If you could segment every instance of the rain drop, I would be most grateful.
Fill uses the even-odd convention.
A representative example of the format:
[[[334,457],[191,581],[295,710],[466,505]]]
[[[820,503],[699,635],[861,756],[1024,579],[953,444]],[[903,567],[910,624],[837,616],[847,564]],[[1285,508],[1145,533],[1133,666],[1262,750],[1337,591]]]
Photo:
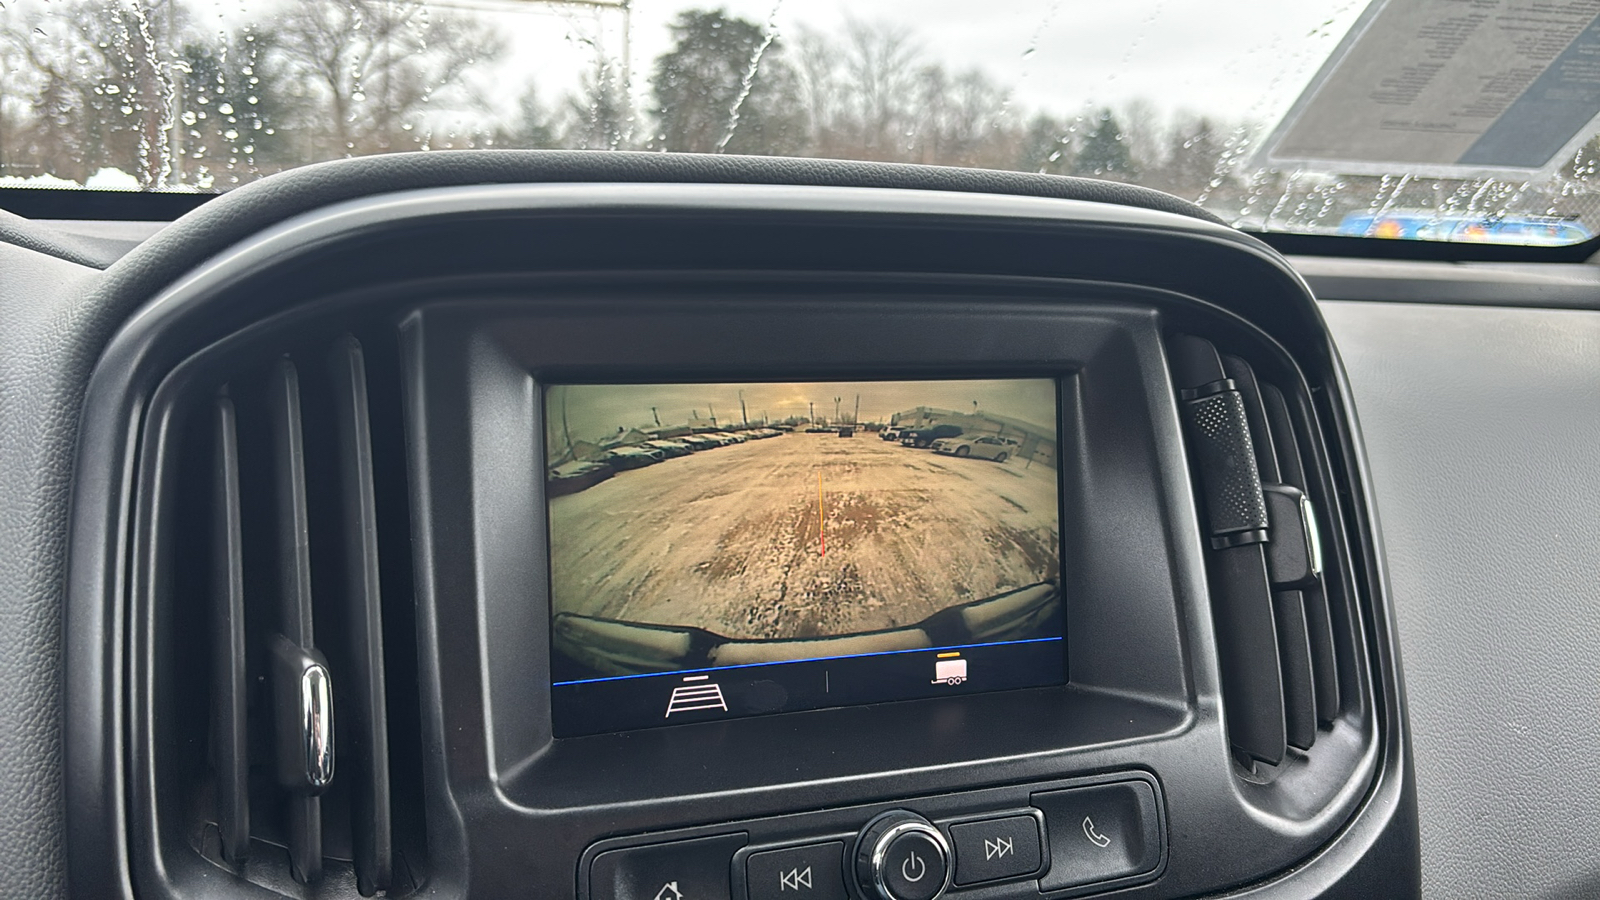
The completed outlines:
[[[218,106],[218,112],[224,115],[231,115],[234,111],[232,106],[229,102],[224,102]]]

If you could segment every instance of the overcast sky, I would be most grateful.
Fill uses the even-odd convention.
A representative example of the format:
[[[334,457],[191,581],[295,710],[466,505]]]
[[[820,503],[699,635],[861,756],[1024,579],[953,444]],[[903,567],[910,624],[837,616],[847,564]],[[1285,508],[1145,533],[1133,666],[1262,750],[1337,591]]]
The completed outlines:
[[[1364,0],[950,0],[633,0],[632,30],[633,92],[645,108],[651,62],[671,44],[667,25],[684,9],[718,8],[759,23],[774,22],[780,42],[806,28],[837,35],[848,20],[899,26],[912,35],[928,61],[940,61],[955,72],[976,68],[1009,91],[1016,107],[1074,116],[1100,105],[1118,106],[1134,100],[1148,101],[1160,113],[1185,110],[1270,126],[1286,111],[1366,6]],[[509,41],[505,58],[470,75],[474,88],[491,105],[510,115],[526,87],[533,83],[547,108],[576,86],[580,73],[594,70],[598,53],[620,65],[623,44],[620,12],[545,0],[429,0],[437,8],[479,16]],[[198,9],[209,7],[221,31],[248,20],[263,23],[285,0],[232,3],[221,0],[195,0]]]
[[[646,91],[650,62],[669,45],[668,24],[682,9],[717,7],[757,22],[775,21],[780,40],[804,27],[836,34],[848,19],[898,25],[912,33],[928,57],[957,70],[977,68],[1012,91],[1022,107],[1075,115],[1089,104],[1119,104],[1142,98],[1163,110],[1190,109],[1232,119],[1275,120],[1296,97],[1365,6],[1365,0],[1180,0],[1174,3],[1145,0],[785,0],[724,0],[720,2],[634,0],[632,48],[635,93]],[[448,0],[483,12],[516,48],[491,79],[497,88],[535,79],[547,104],[575,83],[576,73],[594,64],[596,48],[616,59],[621,55],[620,14],[516,0]],[[506,91],[491,89],[490,94],[504,100]]]
[[[665,425],[683,424],[693,413],[708,417],[714,407],[719,424],[740,422],[740,389],[752,421],[765,414],[772,420],[808,415],[809,403],[815,403],[818,418],[834,418],[836,396],[842,413],[852,412],[859,393],[861,421],[886,421],[890,415],[923,405],[960,411],[971,410],[976,400],[980,410],[1047,426],[1056,419],[1056,384],[1049,379],[891,382],[765,383],[674,385],[580,385],[551,387],[548,392],[548,413],[553,437],[560,434],[564,392],[566,421],[573,440],[597,440],[623,428],[653,425],[652,405]]]

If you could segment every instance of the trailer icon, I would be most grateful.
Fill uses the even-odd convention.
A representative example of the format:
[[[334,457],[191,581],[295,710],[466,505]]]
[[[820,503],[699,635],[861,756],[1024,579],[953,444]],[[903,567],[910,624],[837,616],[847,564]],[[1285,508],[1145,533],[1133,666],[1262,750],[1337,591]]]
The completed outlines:
[[[954,686],[963,683],[967,678],[967,660],[959,658],[959,654],[939,654],[941,658],[936,661],[935,676],[931,683],[936,684],[941,683]]]

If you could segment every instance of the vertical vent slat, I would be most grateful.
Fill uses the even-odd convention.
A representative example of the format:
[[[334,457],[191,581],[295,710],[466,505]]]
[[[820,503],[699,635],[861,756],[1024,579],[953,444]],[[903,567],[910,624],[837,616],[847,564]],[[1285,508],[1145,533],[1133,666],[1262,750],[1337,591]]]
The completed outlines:
[[[342,673],[343,695],[352,702],[342,706],[352,739],[343,744],[356,772],[352,790],[352,833],[358,891],[366,897],[390,887],[392,860],[388,741],[378,554],[378,531],[366,375],[362,347],[355,338],[347,336],[335,342],[328,359],[334,409],[342,526],[344,590],[348,628],[349,671]]]
[[[1303,590],[1303,597],[1314,683],[1316,718],[1323,723],[1330,723],[1339,716],[1341,702],[1333,626],[1325,589],[1319,584]],[[1309,489],[1303,460],[1298,446],[1297,433],[1286,401],[1280,390],[1272,385],[1263,385],[1263,394],[1269,426],[1274,438],[1284,482],[1306,493]]]
[[[1299,749],[1309,749],[1314,741],[1317,723],[1314,680],[1304,603],[1299,591],[1281,591],[1274,592],[1272,600],[1282,674],[1283,698],[1287,743]],[[1239,356],[1223,355],[1223,365],[1227,376],[1235,382],[1242,398],[1262,484],[1278,484],[1284,482],[1278,438],[1269,426],[1269,417],[1264,401],[1265,385],[1259,382],[1251,365]],[[1281,521],[1273,523],[1269,539],[1273,542],[1302,539],[1298,523],[1291,529]]]
[[[1223,355],[1222,360],[1226,376],[1234,381],[1243,400],[1261,482],[1267,484],[1281,482],[1281,477],[1273,433],[1266,426],[1266,417],[1259,385],[1252,367],[1243,359],[1232,355]]]
[[[249,779],[248,724],[245,660],[245,623],[238,445],[235,407],[226,394],[213,399],[213,442],[211,592],[213,607],[210,656],[214,663],[211,681],[211,758],[216,771],[216,807],[223,857],[231,863],[240,864],[247,858],[249,839]]]
[[[1175,335],[1169,345],[1173,374],[1182,391],[1186,427],[1208,525],[1210,583],[1224,705],[1230,742],[1243,756],[1273,764],[1283,761],[1287,745],[1283,674],[1278,646],[1278,627],[1263,546],[1266,522],[1256,453],[1249,431],[1247,405],[1211,342],[1187,335]]]
[[[314,637],[303,428],[298,372],[293,362],[286,357],[273,366],[268,385],[268,403],[272,435],[273,475],[277,540],[278,598],[278,626],[285,641],[302,651],[312,650]],[[295,878],[307,884],[320,879],[322,868],[322,843],[320,797],[293,790],[286,799],[290,858]],[[276,716],[279,726],[278,750],[280,779],[304,759],[299,736],[288,727],[294,718],[281,712]],[[293,688],[277,683],[280,698]]]
[[[1280,591],[1274,594],[1273,601],[1282,664],[1287,744],[1301,750],[1309,750],[1315,741],[1317,724],[1312,664],[1304,601],[1301,591]]]

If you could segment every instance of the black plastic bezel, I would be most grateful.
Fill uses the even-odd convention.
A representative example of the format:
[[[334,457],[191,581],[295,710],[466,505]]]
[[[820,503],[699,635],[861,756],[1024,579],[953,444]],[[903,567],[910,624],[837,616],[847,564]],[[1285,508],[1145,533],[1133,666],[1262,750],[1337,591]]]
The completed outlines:
[[[1370,679],[1372,739],[1363,768],[1378,780],[1341,791],[1340,811],[1309,826],[1241,795],[1220,732],[1197,547],[1168,531],[1161,543],[1184,563],[1186,698],[1174,712],[1185,727],[1163,738],[1172,757],[1158,765],[1171,809],[1182,770],[1209,771],[1194,787],[1281,839],[1282,864],[1257,843],[1245,854],[1217,831],[1216,807],[1183,800],[1184,821],[1171,823],[1207,865],[1172,867],[1161,882],[1129,896],[1160,896],[1223,888],[1219,872],[1237,865],[1236,886],[1301,859],[1302,866],[1257,888],[1286,896],[1374,884],[1415,873],[1414,813],[1392,634],[1346,387],[1310,299],[1282,263],[1245,239],[1176,222],[1169,231],[1156,220],[1005,223],[957,214],[911,215],[854,211],[830,214],[840,224],[867,225],[837,239],[872,242],[850,247],[846,269],[826,276],[826,239],[808,229],[811,269],[772,267],[779,253],[770,242],[758,257],[771,273],[755,280],[771,295],[803,273],[813,290],[1015,298],[1071,316],[1089,307],[1145,317],[1144,364],[1161,373],[1160,328],[1181,327],[1235,340],[1293,384],[1302,421],[1322,423],[1334,492],[1348,504],[1340,526],[1350,581],[1361,600],[1357,628],[1373,655],[1357,678]],[[164,375],[201,345],[237,333],[213,351],[274,339],[358,310],[368,324],[432,298],[460,311],[470,296],[526,305],[536,293],[618,285],[629,278],[658,287],[679,281],[706,291],[751,278],[749,270],[589,270],[557,276],[518,276],[515,295],[505,294],[506,278],[464,277],[451,264],[483,257],[440,237],[443,216],[430,221],[429,242],[398,215],[394,225],[307,240],[298,251],[252,262],[223,259],[189,281],[183,302],[159,302],[114,343],[91,388],[83,448],[88,493],[77,494],[72,623],[113,634],[149,610],[125,606],[120,559],[136,540],[127,529],[139,495],[134,462],[150,393]],[[588,837],[527,830],[545,808],[537,791],[518,801],[504,788],[522,773],[498,771],[501,761],[530,759],[496,743],[484,702],[482,658],[476,621],[447,617],[436,580],[475,585],[472,548],[434,546],[426,531],[418,537],[419,638],[423,660],[430,817],[440,867],[431,892],[531,890],[558,897],[573,884],[572,850]],[[68,759],[82,785],[114,785],[113,792],[86,806],[74,788],[74,868],[80,883],[120,894],[131,883],[122,849],[141,856],[154,849],[125,838],[123,785],[147,766],[149,747],[121,739],[124,660],[119,641],[69,644],[69,693],[104,715],[74,721]],[[429,468],[427,452],[456,423],[430,413],[414,390],[409,415],[427,428],[413,435],[415,512],[457,522],[472,485],[466,472]],[[871,792],[889,799],[949,786],[1030,782],[1040,755],[1024,753],[974,773],[929,767],[897,771]],[[652,803],[590,809],[593,822],[619,834],[657,827],[662,818],[720,820],[749,811],[748,801],[701,795],[674,812]],[[413,388],[455,398],[481,374],[491,392],[528,381],[528,368],[478,353],[465,360],[482,372],[433,367]],[[1078,251],[1037,265],[1057,272],[1021,278],[994,273],[1016,254],[1007,236],[1069,242]],[[1074,773],[1123,768],[1162,743],[1113,740],[1083,746],[1071,756]],[[742,210],[726,215],[752,243],[781,237],[797,216],[778,210]],[[536,215],[526,221],[498,214],[495,226],[530,242],[558,240],[570,219]],[[814,806],[860,801],[860,786],[824,777],[790,785]],[[969,258],[928,260],[939,274],[911,271],[917,240],[937,235],[943,252],[959,234]],[[440,274],[433,280],[388,281],[369,264],[415,253],[403,270],[412,279],[425,256]],[[1168,457],[1167,504],[1192,520],[1193,507],[1178,459]],[[442,339],[427,315],[408,320],[410,360],[430,359],[414,341]],[[550,862],[493,848],[548,846]],[[658,218],[624,212],[612,220],[620,230]],[[1161,250],[1162,268],[1117,268]],[[1178,448],[1176,416],[1151,418]],[[876,247],[887,270],[864,271],[860,260]],[[157,875],[140,892],[167,892],[176,886]],[[316,301],[286,307],[286,295]],[[147,702],[130,683],[130,703]],[[717,248],[737,260],[738,244]]]

